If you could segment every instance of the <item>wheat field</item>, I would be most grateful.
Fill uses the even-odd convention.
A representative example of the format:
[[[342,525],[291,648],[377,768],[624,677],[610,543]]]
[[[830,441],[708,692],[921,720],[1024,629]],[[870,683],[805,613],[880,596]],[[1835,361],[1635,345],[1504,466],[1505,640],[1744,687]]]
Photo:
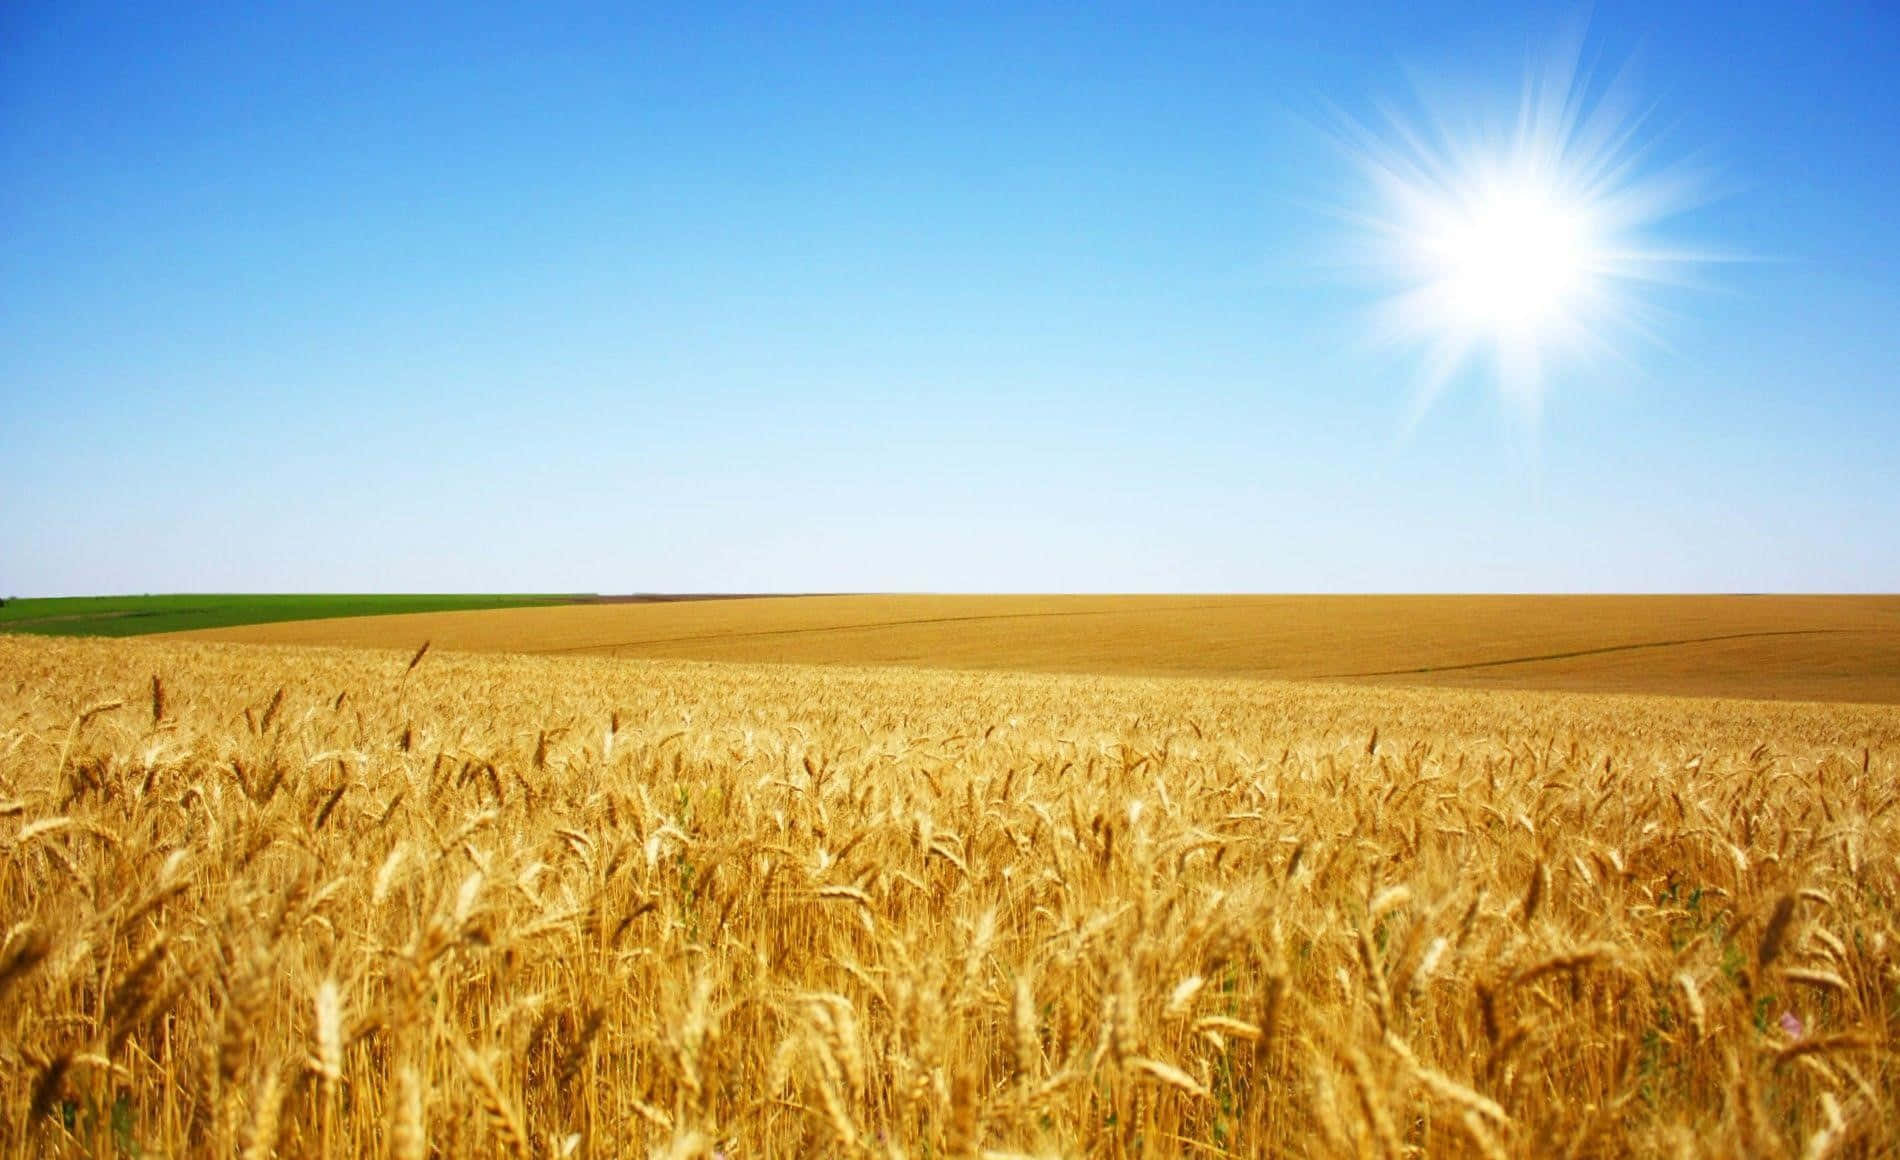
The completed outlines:
[[[1900,1152],[1899,712],[1881,707],[1162,679],[838,668],[0,637],[0,1139],[19,1156],[754,1157],[758,1156],[1871,1157]]]
[[[1769,595],[1225,595],[972,595],[878,594],[590,604],[356,617],[246,625],[181,634],[189,639],[255,643],[414,648],[423,639],[460,651],[581,654],[744,663],[845,664],[1150,676],[1239,677],[1853,702],[1900,703],[1900,597]]]

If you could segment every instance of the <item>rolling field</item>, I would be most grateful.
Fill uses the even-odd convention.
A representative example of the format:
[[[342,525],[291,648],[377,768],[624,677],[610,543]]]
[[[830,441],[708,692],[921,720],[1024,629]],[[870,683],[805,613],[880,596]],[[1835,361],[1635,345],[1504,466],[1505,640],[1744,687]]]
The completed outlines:
[[[768,598],[657,604],[599,604],[249,626],[193,634],[205,640],[414,648],[427,639],[446,651],[587,653],[626,657],[810,664],[859,664],[1106,674],[1332,679],[1375,683],[1900,703],[1900,597],[1704,596],[1275,596],[964,596],[882,595]]]
[[[404,652],[11,636],[0,647],[0,1146],[17,1156],[762,1157],[772,1156],[1877,1157],[1900,1151],[1900,714],[1888,707],[1259,682]]]

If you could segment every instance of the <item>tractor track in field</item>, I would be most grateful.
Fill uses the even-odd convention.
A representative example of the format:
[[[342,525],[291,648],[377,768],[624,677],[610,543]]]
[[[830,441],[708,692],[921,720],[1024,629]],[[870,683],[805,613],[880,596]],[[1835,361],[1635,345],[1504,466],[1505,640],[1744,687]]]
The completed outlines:
[[[1864,630],[1841,628],[1817,628],[1790,630],[1764,630],[1604,646],[1535,655],[1420,667],[1344,673],[1324,674],[1315,679],[1340,680],[1395,676],[1423,675],[1471,670],[1609,654],[1743,639],[1856,633]]]
[[[1070,610],[1041,610],[1029,612],[977,614],[959,616],[912,618],[867,622],[754,630],[702,633],[670,637],[599,643],[538,650],[547,654],[597,652],[654,645],[839,632],[935,624],[1090,616],[1128,616],[1132,610],[1124,608]],[[1220,604],[1201,604],[1141,611],[1172,614],[1184,611],[1221,609]]]

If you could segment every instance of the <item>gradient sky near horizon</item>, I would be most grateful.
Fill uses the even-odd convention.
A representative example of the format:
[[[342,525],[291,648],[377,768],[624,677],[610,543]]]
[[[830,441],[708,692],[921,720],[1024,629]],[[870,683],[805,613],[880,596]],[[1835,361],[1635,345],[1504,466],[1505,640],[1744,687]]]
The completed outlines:
[[[761,5],[8,4],[0,13],[0,596],[200,591],[1897,591],[1900,572],[1900,13],[1885,4],[1604,3],[1588,10],[1586,59],[1621,66],[1651,105],[1655,154],[1705,160],[1721,195],[1667,221],[1666,235],[1748,256],[1651,295],[1661,341],[1631,345],[1629,363],[1556,378],[1531,429],[1473,374],[1407,428],[1414,360],[1366,341],[1373,296],[1326,265],[1352,175],[1314,119],[1406,103],[1421,74],[1508,91],[1578,10],[1537,4]]]

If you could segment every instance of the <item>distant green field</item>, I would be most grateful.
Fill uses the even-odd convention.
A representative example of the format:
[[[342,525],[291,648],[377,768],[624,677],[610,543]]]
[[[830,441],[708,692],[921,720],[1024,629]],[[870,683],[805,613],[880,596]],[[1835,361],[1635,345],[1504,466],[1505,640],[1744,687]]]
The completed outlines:
[[[369,595],[325,594],[260,595],[179,594],[135,596],[31,598],[8,600],[0,609],[0,632],[82,636],[127,636],[286,621],[387,614],[477,610],[574,603],[590,597],[570,595],[481,595],[459,594]]]

